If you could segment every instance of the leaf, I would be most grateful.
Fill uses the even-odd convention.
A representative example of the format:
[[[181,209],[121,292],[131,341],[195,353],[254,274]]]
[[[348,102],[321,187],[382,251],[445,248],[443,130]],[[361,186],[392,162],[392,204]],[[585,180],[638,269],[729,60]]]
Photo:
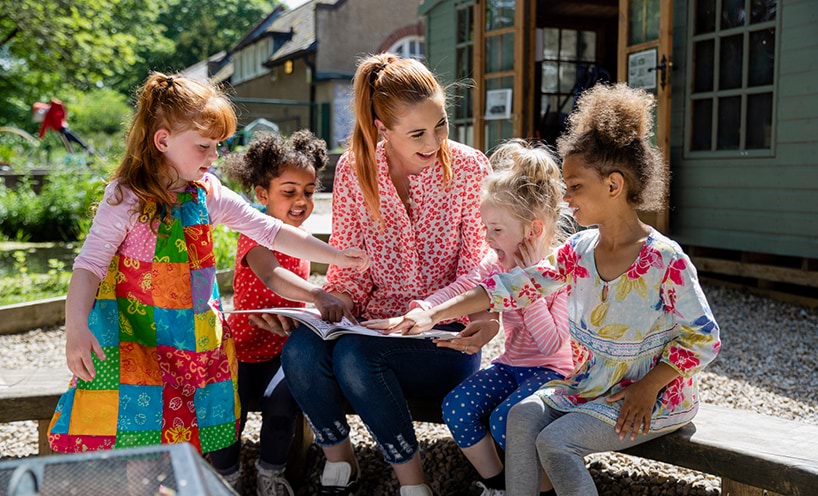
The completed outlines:
[[[626,332],[630,329],[629,326],[624,325],[620,324],[610,324],[601,328],[598,333],[600,337],[607,339],[613,340],[617,340],[622,338]]]
[[[609,309],[609,306],[607,302],[602,302],[592,311],[591,316],[591,324],[596,327],[601,326],[604,321],[606,316]]]

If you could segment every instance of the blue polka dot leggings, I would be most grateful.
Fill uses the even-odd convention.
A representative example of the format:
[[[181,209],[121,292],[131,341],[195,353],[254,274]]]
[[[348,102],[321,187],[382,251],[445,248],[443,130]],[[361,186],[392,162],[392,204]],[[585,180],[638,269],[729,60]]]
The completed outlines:
[[[515,367],[500,363],[495,363],[470,376],[447,395],[442,403],[443,417],[457,445],[462,448],[468,448],[484,438],[488,433],[486,423],[490,426],[491,434],[500,447],[505,451],[507,414],[513,406],[539,389],[545,383],[555,379],[560,379],[564,377],[551,369],[540,367]]]

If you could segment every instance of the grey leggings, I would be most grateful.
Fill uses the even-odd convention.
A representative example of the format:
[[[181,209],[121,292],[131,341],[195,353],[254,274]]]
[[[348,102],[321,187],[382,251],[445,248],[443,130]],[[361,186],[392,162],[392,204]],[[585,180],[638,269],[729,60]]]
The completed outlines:
[[[538,396],[530,396],[513,407],[509,414],[507,432],[506,471],[506,496],[531,496],[539,494],[540,478],[544,470],[550,480],[558,496],[597,496],[598,492],[589,471],[585,467],[584,456],[591,453],[619,450],[643,443],[668,433],[669,431],[640,435],[633,442],[629,436],[621,441],[613,426],[584,413],[565,413],[549,408]]]

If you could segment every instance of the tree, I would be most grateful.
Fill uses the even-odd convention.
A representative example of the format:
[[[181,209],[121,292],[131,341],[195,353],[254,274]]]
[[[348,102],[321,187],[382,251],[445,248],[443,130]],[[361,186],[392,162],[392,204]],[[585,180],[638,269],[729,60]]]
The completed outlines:
[[[158,0],[0,0],[0,9],[4,14],[0,20],[0,99],[8,103],[0,109],[0,124],[11,123],[18,126],[31,128],[28,116],[30,105],[35,101],[59,96],[61,91],[68,88],[87,89],[108,84],[130,77],[131,68],[138,60],[138,48],[162,38],[161,26],[156,23],[159,13]]]

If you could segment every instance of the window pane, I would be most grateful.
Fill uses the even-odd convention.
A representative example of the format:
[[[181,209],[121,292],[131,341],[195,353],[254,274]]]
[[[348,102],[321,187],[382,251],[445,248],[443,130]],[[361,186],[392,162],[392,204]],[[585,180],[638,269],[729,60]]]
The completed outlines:
[[[772,108],[772,93],[763,93],[765,94],[748,95],[747,100],[746,141],[745,149],[767,149],[771,148]]]
[[[594,62],[596,61],[596,32],[590,31],[583,31],[579,33],[578,42],[578,48],[577,59],[581,61]]]
[[[471,8],[465,8],[457,10],[457,37],[456,42],[459,43],[470,41],[472,40],[473,32],[473,25],[471,21]]]
[[[769,29],[750,33],[749,62],[749,69],[748,86],[768,85],[773,83],[775,44],[775,30]]]
[[[734,150],[739,149],[740,140],[741,112],[741,97],[737,96],[733,97],[719,98],[718,122],[717,135],[718,133],[717,146],[717,150]]]
[[[485,72],[496,72],[509,70],[513,70],[514,59],[513,55],[514,45],[514,34],[507,34],[500,36],[494,36],[486,38],[486,65]]]
[[[706,40],[695,43],[695,52],[693,64],[694,76],[694,92],[708,92],[713,90],[714,68],[714,40]]]
[[[774,20],[776,17],[776,8],[777,0],[751,0],[751,23],[756,23],[770,21]]]
[[[554,60],[558,59],[559,47],[559,29],[549,28],[544,29],[544,39],[543,56],[545,60]]]
[[[660,5],[659,0],[647,0],[646,13],[646,41],[658,40],[659,36]]]
[[[558,80],[558,70],[559,64],[556,62],[542,62],[542,78],[541,91],[544,93],[555,93],[559,91]]]
[[[695,34],[709,33],[715,31],[715,0],[697,0],[696,4],[695,19]]]
[[[486,30],[489,31],[506,27],[514,26],[515,8],[515,0],[486,0]]]
[[[644,14],[644,4],[645,0],[628,0],[629,7],[628,10],[629,21],[628,32],[628,44],[632,45],[644,42],[645,40],[644,27],[645,23]]]
[[[571,30],[562,30],[562,37],[559,56],[560,60],[575,60],[577,52],[577,31]]]
[[[572,63],[561,63],[559,69],[559,92],[564,93],[568,93],[573,92],[577,79],[577,66]]]
[[[502,42],[503,52],[502,54],[503,58],[502,64],[503,70],[514,70],[514,34],[506,34],[502,36],[503,40]]]
[[[719,81],[719,90],[741,88],[742,78],[743,48],[743,34],[727,37],[721,39]]]
[[[704,150],[708,151],[711,149],[712,135],[712,112],[713,102],[710,98],[702,100],[694,100],[692,107],[693,117],[692,115],[691,150]]]
[[[746,18],[745,5],[745,0],[722,0],[721,25],[722,30],[745,25]]]

